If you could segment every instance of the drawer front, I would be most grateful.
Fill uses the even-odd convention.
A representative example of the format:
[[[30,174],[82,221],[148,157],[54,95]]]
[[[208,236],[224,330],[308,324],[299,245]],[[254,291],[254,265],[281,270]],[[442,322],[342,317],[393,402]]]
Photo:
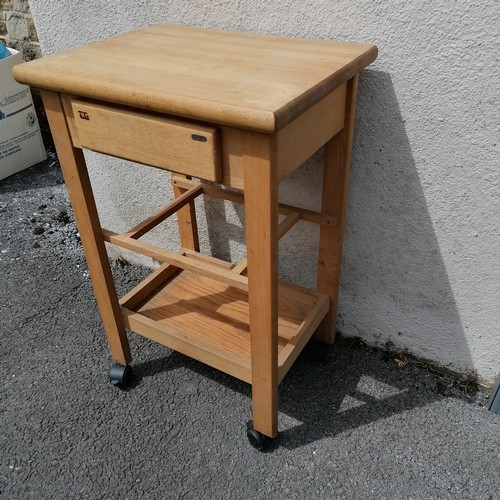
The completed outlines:
[[[98,104],[74,98],[72,105],[75,125],[81,147],[129,160],[212,181],[220,182],[222,178],[221,152],[219,132],[217,128],[197,123],[148,114],[144,112]]]

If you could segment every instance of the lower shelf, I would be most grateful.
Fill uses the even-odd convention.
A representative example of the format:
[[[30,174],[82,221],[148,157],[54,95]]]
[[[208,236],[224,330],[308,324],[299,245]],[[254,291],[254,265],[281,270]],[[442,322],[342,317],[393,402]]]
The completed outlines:
[[[247,382],[251,384],[251,346],[249,328],[249,309],[247,292],[204,276],[182,270],[133,309],[122,307],[126,327],[131,330]],[[279,282],[278,326],[278,376],[281,381],[328,311],[328,297],[308,291],[299,287]]]

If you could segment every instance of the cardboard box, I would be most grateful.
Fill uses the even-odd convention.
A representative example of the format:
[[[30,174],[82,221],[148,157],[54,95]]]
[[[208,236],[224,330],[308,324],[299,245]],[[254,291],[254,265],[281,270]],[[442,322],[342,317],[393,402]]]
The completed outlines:
[[[29,87],[18,83],[12,78],[12,69],[14,65],[22,63],[22,54],[14,49],[8,48],[12,55],[0,60],[0,180],[46,159],[46,155],[37,117]]]

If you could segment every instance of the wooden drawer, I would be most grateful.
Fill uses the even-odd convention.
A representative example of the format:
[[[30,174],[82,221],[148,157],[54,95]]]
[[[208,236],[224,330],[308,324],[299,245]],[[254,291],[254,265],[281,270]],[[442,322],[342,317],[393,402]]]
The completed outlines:
[[[79,143],[81,147],[114,156],[188,175],[212,181],[219,182],[222,178],[221,153],[219,132],[217,128],[193,122],[185,121],[128,109],[103,105],[74,98],[71,103]]]

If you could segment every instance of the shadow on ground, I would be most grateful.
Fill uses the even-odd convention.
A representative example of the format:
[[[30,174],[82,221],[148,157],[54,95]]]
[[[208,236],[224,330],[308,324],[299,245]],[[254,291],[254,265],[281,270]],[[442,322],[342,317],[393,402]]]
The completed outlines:
[[[293,449],[344,433],[370,423],[439,401],[448,396],[452,396],[483,405],[487,396],[472,382],[464,388],[456,377],[442,372],[430,372],[426,364],[403,355],[386,352],[367,346],[357,339],[339,338],[332,347],[311,341],[280,385],[280,436],[270,450],[280,447]],[[174,352],[164,357],[134,364],[135,381],[128,390],[139,390],[143,379],[173,370],[187,368],[222,385],[228,389],[239,393],[251,400],[251,386],[180,354]]]

